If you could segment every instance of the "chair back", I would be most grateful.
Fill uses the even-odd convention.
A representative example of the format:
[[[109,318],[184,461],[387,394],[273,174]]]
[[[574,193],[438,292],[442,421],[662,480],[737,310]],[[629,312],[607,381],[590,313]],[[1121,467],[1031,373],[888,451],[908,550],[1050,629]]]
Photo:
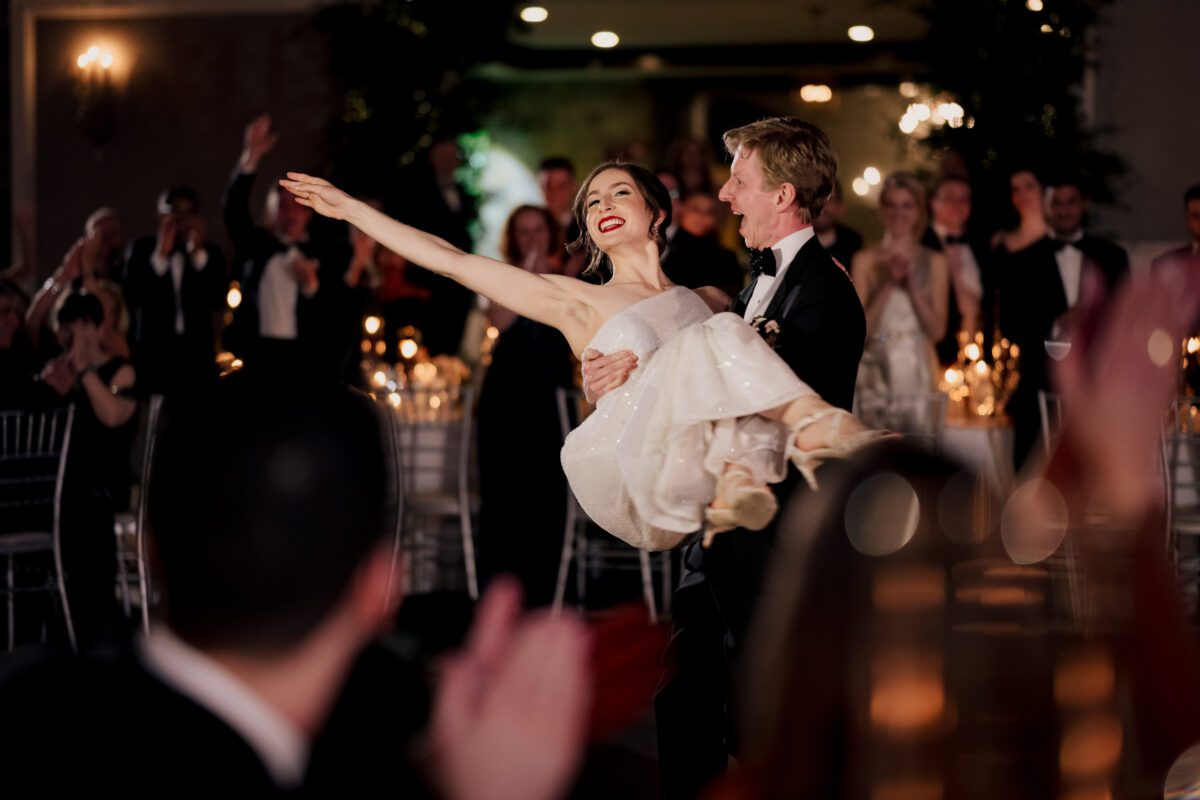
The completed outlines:
[[[1041,430],[1041,437],[1046,457],[1050,457],[1061,434],[1063,423],[1063,417],[1062,404],[1060,395],[1042,390],[1038,391],[1038,400]]]
[[[144,633],[149,633],[150,617],[149,612],[153,590],[148,551],[147,510],[155,450],[158,436],[163,398],[161,394],[151,395],[145,407],[144,420],[144,437],[142,443],[140,462],[141,466],[135,527],[138,580],[138,588],[141,601],[141,620]]]
[[[74,417],[74,406],[39,412],[12,411],[0,412],[0,533],[52,533],[57,541],[61,517],[62,491]]]

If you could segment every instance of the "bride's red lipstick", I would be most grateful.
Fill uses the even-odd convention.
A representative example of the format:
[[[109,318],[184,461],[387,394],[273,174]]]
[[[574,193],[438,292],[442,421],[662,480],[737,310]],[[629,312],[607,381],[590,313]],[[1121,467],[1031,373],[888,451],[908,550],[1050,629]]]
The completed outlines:
[[[626,223],[624,219],[614,215],[610,215],[600,219],[597,223],[598,232],[605,233],[623,226]],[[606,229],[605,224],[610,221],[616,221],[618,224]]]

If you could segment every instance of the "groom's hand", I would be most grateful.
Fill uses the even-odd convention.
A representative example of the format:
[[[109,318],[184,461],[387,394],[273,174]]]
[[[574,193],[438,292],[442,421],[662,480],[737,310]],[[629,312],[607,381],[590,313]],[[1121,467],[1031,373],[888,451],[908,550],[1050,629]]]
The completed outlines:
[[[624,384],[633,370],[637,367],[638,359],[632,351],[624,350],[606,355],[594,350],[588,349],[583,352],[581,366],[585,399],[593,404],[606,394]]]

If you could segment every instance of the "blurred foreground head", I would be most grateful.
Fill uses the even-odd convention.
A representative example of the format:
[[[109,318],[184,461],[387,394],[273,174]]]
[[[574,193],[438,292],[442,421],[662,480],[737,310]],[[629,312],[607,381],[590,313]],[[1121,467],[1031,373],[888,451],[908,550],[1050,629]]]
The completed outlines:
[[[280,385],[244,371],[167,405],[156,449],[149,500],[152,541],[165,588],[166,622],[174,633],[198,648],[225,648],[271,655],[299,643],[329,615],[385,532],[388,472],[377,409],[367,397],[340,386],[320,384]]]
[[[1165,581],[1143,581],[1139,572],[1161,552],[1160,528],[1151,524],[1142,538],[1128,532],[1097,552],[1096,539],[1112,532],[1070,517],[1066,503],[1028,514],[1019,491],[1001,503],[975,475],[942,458],[902,443],[877,445],[849,460],[825,465],[820,492],[801,497],[784,512],[773,570],[746,652],[743,771],[719,796],[726,798],[991,798],[1131,795],[1130,786],[1162,785],[1167,769],[1189,744],[1200,740],[1193,681],[1166,677],[1161,665],[1189,662],[1186,626],[1174,631],[1166,614],[1156,613],[1152,625],[1142,618],[1151,585],[1170,595]]]

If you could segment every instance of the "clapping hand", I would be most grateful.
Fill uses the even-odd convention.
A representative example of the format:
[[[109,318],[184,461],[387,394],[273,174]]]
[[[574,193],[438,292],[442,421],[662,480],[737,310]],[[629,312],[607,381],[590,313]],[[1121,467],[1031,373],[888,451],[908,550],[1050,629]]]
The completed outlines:
[[[445,662],[433,707],[430,728],[433,767],[442,795],[457,800],[549,800],[562,796],[581,759],[591,701],[591,680],[588,668],[591,638],[582,622],[570,616],[555,617],[545,613],[522,616],[520,590],[511,580],[496,580],[482,600],[465,648]]]
[[[72,365],[69,354],[63,354],[47,362],[40,375],[40,380],[61,396],[65,396],[70,392],[78,377],[78,372]]]
[[[885,256],[888,273],[892,281],[897,285],[903,285],[907,286],[910,283],[912,275],[911,266],[911,259],[904,255],[899,253],[892,253]]]
[[[315,292],[319,285],[318,277],[319,261],[300,255],[292,260],[291,265],[292,274],[299,286],[308,294]]]
[[[168,258],[175,246],[178,228],[178,224],[174,216],[170,214],[165,214],[160,220],[158,235],[157,249],[156,251],[161,258]]]
[[[295,196],[299,204],[309,207],[321,215],[334,219],[344,219],[353,200],[350,196],[325,180],[301,173],[287,172],[287,178],[279,181],[280,185]]]
[[[202,218],[198,216],[193,216],[190,221],[186,235],[186,248],[189,253],[195,253],[203,247],[206,233],[206,224]]]
[[[1179,344],[1200,309],[1200,273],[1166,269],[1152,275],[1130,277],[1110,303],[1102,303],[1103,287],[1095,271],[1084,272],[1080,302],[1071,318],[1071,348],[1054,373],[1067,424],[1063,436],[1073,445],[1078,463],[1088,470],[1090,482],[1119,514],[1134,515],[1155,503],[1161,491],[1161,480],[1149,467],[1158,441],[1162,414],[1169,406],[1176,388]]]

